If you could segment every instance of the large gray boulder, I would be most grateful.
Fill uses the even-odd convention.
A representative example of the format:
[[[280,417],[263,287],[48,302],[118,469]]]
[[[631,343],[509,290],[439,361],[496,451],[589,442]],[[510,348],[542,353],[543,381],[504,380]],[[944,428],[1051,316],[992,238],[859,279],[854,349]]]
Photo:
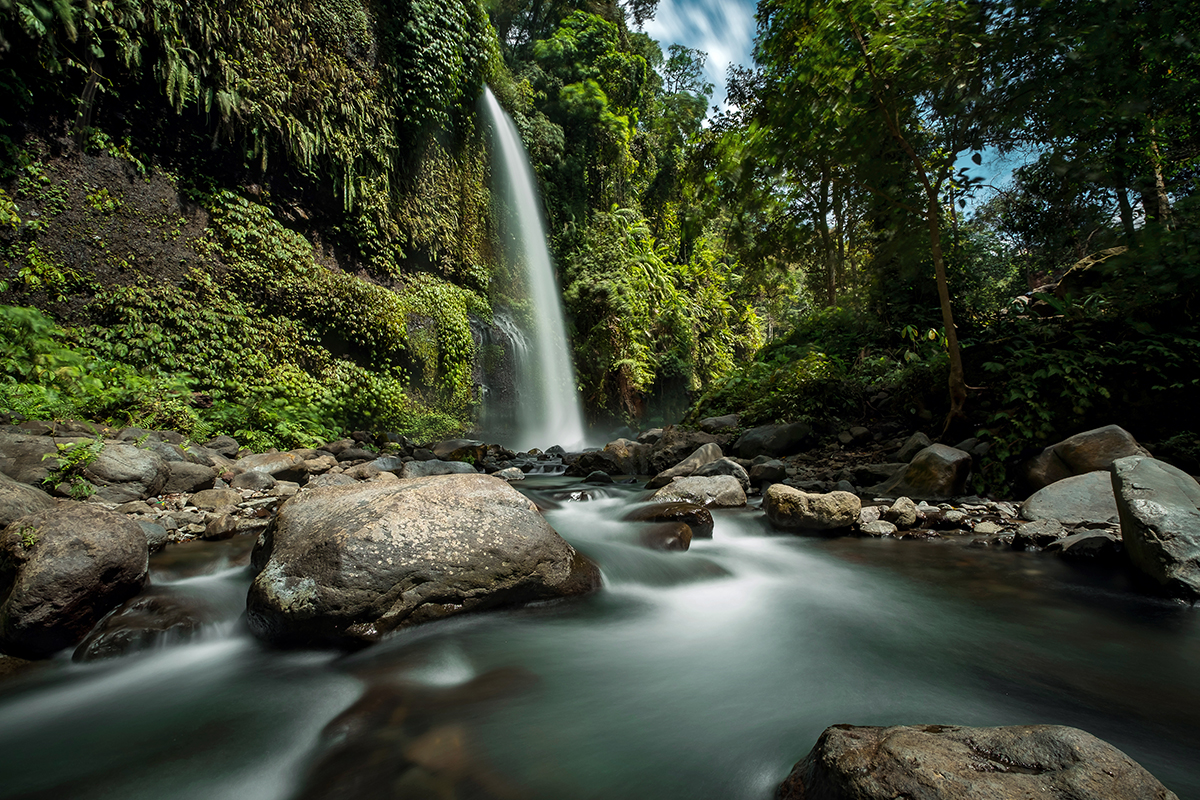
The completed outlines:
[[[582,594],[599,588],[599,569],[558,536],[530,502],[501,479],[479,474],[436,476],[399,481],[305,490],[282,505],[273,526],[258,541],[251,560],[257,572],[248,595],[247,618],[253,633],[275,644],[357,646],[375,641],[389,631],[474,610]]]
[[[170,473],[167,461],[157,452],[130,444],[116,443],[106,443],[92,462],[83,469],[83,476],[97,487],[95,498],[109,502],[121,503],[150,497],[158,494],[167,482]]]
[[[714,434],[668,427],[664,430],[660,439],[643,452],[642,457],[644,462],[638,474],[656,474],[673,466],[705,444],[713,443],[723,447],[728,443],[731,437],[724,434]]]
[[[1124,546],[1133,564],[1172,594],[1192,600],[1200,598],[1200,485],[1188,474],[1168,464],[1149,457],[1132,456],[1115,460],[1111,466],[1111,483],[1120,520]]]
[[[906,467],[876,489],[877,493],[890,497],[906,496],[914,499],[935,500],[947,499],[965,494],[967,482],[970,476],[972,461],[970,454],[942,444],[933,444],[918,452]]]
[[[472,463],[481,463],[487,453],[487,446],[483,441],[463,439],[456,439],[438,442],[428,447],[440,461],[468,461]]]
[[[1030,489],[1035,491],[1063,479],[1099,470],[1108,470],[1113,461],[1119,458],[1137,455],[1150,455],[1147,451],[1139,445],[1132,435],[1117,425],[1109,425],[1074,435],[1047,448],[1023,465],[1023,476]]]
[[[647,489],[656,489],[668,485],[675,477],[687,477],[694,474],[701,467],[722,458],[723,454],[719,445],[712,443],[706,443],[698,448],[688,456],[673,466],[658,473],[647,484]]]
[[[738,480],[732,476],[722,475],[709,477],[696,477],[692,476],[674,479],[670,484],[657,490],[650,500],[657,503],[677,502],[690,503],[706,507],[738,507],[746,505],[746,494]]]
[[[922,432],[916,432],[909,436],[896,453],[895,456],[897,462],[908,463],[920,452],[931,445],[932,442],[927,435]]]
[[[858,521],[861,508],[861,500],[851,492],[838,491],[822,494],[811,494],[783,484],[772,484],[763,495],[763,510],[773,526],[788,530],[824,531],[847,528]]]
[[[213,487],[217,473],[214,467],[187,461],[167,461],[168,478],[160,491],[165,494],[192,493]],[[248,473],[258,475],[263,473]]]
[[[708,509],[693,503],[677,502],[647,504],[637,507],[626,514],[624,519],[631,521],[675,524],[682,523],[687,525],[695,538],[712,538],[714,523],[712,514]]]
[[[697,423],[697,427],[702,431],[709,433],[719,433],[737,428],[739,424],[739,415],[735,413],[716,417],[709,417],[701,420]]]
[[[745,431],[734,444],[734,451],[739,458],[752,459],[760,455],[766,455],[774,457],[791,455],[801,451],[810,440],[813,433],[811,426],[804,422],[758,426]]]
[[[572,464],[570,464],[564,474],[569,477],[583,477],[597,471],[603,472],[610,475],[635,474],[631,472],[625,473],[625,468],[614,455],[605,450],[594,450],[581,453]]]
[[[0,472],[0,530],[20,518],[54,506],[56,502],[49,494],[37,488],[14,480]]]
[[[271,475],[278,480],[302,481],[306,476],[305,459],[295,453],[286,452],[282,453],[266,453],[246,455],[234,462],[232,469],[235,474],[250,471],[259,471]]]
[[[750,477],[745,467],[727,456],[700,466],[693,474],[694,477],[709,477],[721,475],[728,475],[737,479],[745,492],[749,492],[751,487]]]
[[[1118,516],[1117,504],[1114,498],[1112,482],[1108,471],[1096,471],[1060,480],[1037,491],[1021,504],[1019,512],[1021,518],[1031,521],[1052,520],[1065,524],[1078,524],[1084,522],[1102,523],[1116,520]]]
[[[47,436],[24,434],[0,433],[0,472],[20,483],[32,485],[41,485],[48,475],[51,468],[58,464],[55,459],[45,457],[57,453],[56,441]]]
[[[435,459],[426,461],[413,461],[404,463],[399,472],[400,478],[417,478],[441,475],[460,474],[477,474],[476,468],[468,463],[460,461],[444,461]]]
[[[1031,800],[1178,800],[1177,796],[1120,750],[1082,730],[1058,725],[1039,725],[980,728],[939,725],[880,727],[837,725],[825,729],[810,753],[797,763],[776,794],[778,800]]]
[[[106,613],[140,591],[146,580],[148,561],[147,539],[141,528],[125,516],[92,504],[65,503],[14,521],[0,535],[0,652],[26,659],[47,658],[63,648],[76,645]]]

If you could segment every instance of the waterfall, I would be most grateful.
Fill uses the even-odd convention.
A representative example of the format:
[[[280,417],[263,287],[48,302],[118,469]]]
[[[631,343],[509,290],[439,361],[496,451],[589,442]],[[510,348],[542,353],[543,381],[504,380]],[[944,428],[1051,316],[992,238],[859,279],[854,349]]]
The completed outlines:
[[[516,222],[514,229],[504,231],[505,239],[511,244],[509,256],[523,266],[527,290],[535,312],[532,331],[526,331],[529,349],[515,360],[517,393],[516,428],[511,446],[521,449],[559,445],[569,448],[583,446],[584,426],[566,335],[562,302],[548,248],[535,179],[517,129],[489,88],[485,88],[485,104],[494,134],[493,159],[493,183],[503,194]]]

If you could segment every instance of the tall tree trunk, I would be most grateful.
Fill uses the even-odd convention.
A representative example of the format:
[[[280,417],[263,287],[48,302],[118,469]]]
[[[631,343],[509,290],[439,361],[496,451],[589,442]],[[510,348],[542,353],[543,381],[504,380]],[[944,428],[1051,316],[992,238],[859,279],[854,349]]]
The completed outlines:
[[[837,302],[836,273],[836,267],[828,220],[830,209],[829,197],[830,187],[830,174],[826,168],[822,173],[818,190],[817,211],[814,221],[820,237],[823,260],[826,297],[827,306],[831,308],[835,307]]]
[[[950,364],[949,387],[951,406],[947,426],[952,418],[964,418],[967,393],[964,370],[954,320],[950,298],[944,258],[940,240],[941,232],[940,217],[941,209],[934,194],[929,199],[926,211],[926,220],[929,231],[943,325],[947,339],[947,347]]]

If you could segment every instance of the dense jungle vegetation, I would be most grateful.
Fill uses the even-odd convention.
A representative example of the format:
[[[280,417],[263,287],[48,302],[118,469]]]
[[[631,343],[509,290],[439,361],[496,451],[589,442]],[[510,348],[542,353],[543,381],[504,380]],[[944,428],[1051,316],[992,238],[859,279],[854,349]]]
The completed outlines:
[[[717,114],[702,53],[639,33],[654,0],[578,3],[571,0],[199,0],[184,7],[161,0],[0,0],[0,328],[0,407],[34,417],[86,417],[178,429],[195,437],[228,431],[262,446],[300,444],[362,427],[431,438],[471,428],[479,355],[469,325],[501,308],[530,315],[513,265],[504,263],[478,97],[487,83],[516,120],[539,177],[568,315],[580,388],[590,415],[604,429],[740,411],[744,425],[801,417],[830,424],[888,418],[948,436],[986,435],[994,444],[984,486],[1003,486],[1006,458],[1089,425],[1114,421],[1184,457],[1200,453],[1189,414],[1200,398],[1200,334],[1197,330],[1200,9],[1185,0],[1016,0],[1000,3],[929,0],[760,0],[754,67],[730,67],[728,110]],[[982,186],[971,166],[1007,154],[1019,168],[1000,185]]]

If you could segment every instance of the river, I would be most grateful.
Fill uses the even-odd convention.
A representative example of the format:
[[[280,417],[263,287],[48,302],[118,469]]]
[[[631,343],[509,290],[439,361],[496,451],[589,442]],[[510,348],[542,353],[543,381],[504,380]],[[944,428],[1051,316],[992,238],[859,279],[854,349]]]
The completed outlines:
[[[637,546],[621,514],[648,494],[633,486],[584,487],[570,478],[537,476],[516,486],[549,506],[545,516],[567,540],[602,565],[605,589],[582,600],[473,615],[412,629],[360,653],[278,652],[253,641],[240,620],[249,579],[246,540],[178,545],[152,558],[152,581],[161,591],[198,598],[215,619],[200,638],[121,659],[77,665],[67,657],[0,683],[0,798],[150,798],[477,797],[765,800],[828,724],[1066,724],[1083,728],[1123,749],[1185,800],[1200,800],[1200,617],[1194,608],[1140,596],[1118,572],[1074,565],[1048,555],[967,548],[956,542],[810,538],[776,533],[755,509],[717,511],[714,538],[695,540],[687,553],[650,551]],[[423,789],[396,770],[410,761],[427,765]],[[591,493],[587,503],[566,499],[573,490]],[[332,777],[343,791],[321,793]],[[362,784],[350,793],[347,774]]]

